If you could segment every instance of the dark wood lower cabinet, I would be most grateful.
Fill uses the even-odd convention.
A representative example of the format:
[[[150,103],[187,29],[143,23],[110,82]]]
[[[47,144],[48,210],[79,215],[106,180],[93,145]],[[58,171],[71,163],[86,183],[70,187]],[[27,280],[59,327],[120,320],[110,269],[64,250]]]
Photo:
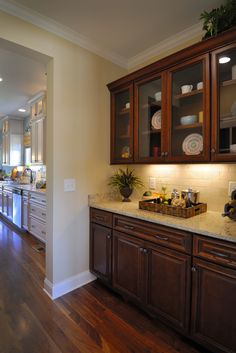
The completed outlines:
[[[90,228],[90,271],[107,283],[111,283],[111,258],[112,236],[112,229],[97,224],[91,223]]]
[[[212,350],[214,353],[219,352],[236,353],[236,271],[231,269],[198,259],[194,259],[193,264],[192,308],[192,326],[191,333],[192,337],[200,343]]]
[[[137,301],[142,303],[148,311],[161,317],[179,329],[188,333],[189,329],[190,288],[191,257],[187,255],[155,245],[146,242],[114,230],[113,235],[113,287],[122,293],[127,295]]]
[[[149,310],[160,316],[180,330],[188,334],[189,330],[190,295],[191,256],[179,253],[178,252],[160,247],[152,247],[148,249],[148,274],[147,306]]]
[[[122,293],[127,295],[136,301],[140,302],[143,300],[144,292],[143,264],[143,258],[142,254],[143,246],[143,242],[140,240],[126,235],[116,231],[113,231],[113,272],[112,270],[113,287]]]
[[[136,303],[147,312],[160,319],[215,353],[236,353],[236,244],[177,230],[167,227],[161,226],[143,221],[98,210],[92,208],[90,231],[90,270],[116,291]]]

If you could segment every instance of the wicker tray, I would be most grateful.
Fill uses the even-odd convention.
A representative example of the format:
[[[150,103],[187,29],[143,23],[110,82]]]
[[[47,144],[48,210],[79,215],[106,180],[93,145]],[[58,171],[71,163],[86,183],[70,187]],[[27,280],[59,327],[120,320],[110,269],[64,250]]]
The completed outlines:
[[[149,199],[151,200],[147,200],[139,201],[139,208],[145,210],[175,216],[185,218],[189,218],[198,215],[207,211],[207,204],[205,203],[200,203],[196,205],[189,208],[185,208],[177,207],[169,205],[157,203],[156,199]]]

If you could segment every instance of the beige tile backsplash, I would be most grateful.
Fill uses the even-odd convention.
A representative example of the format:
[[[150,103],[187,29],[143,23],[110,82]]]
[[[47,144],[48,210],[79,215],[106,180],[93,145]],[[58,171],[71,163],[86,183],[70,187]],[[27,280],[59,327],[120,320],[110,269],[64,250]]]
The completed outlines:
[[[228,193],[228,185],[229,181],[236,181],[236,164],[209,164],[205,165],[201,164],[186,164],[182,165],[139,165],[131,166],[142,179],[146,189],[149,189],[149,177],[156,177],[157,192],[161,190],[162,185],[167,186],[167,192],[170,193],[174,187],[180,190],[191,187],[200,191],[200,201],[208,203],[208,210],[213,211],[223,211],[224,204],[229,200]],[[141,197],[136,191],[135,196]]]

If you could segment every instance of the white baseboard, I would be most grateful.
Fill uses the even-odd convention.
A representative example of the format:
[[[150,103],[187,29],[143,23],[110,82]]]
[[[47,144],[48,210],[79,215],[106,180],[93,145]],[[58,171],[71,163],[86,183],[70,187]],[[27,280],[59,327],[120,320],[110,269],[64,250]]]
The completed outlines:
[[[85,271],[75,276],[73,276],[65,280],[58,283],[53,284],[46,278],[45,277],[44,284],[44,290],[52,300],[53,300],[69,292],[73,291],[73,290],[82,286],[96,279],[96,277],[88,271]]]

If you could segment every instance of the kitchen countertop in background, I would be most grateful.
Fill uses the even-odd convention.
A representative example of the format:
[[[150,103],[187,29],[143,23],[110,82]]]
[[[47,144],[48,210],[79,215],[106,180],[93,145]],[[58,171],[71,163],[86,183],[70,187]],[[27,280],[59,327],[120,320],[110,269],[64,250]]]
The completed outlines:
[[[227,217],[223,218],[219,212],[214,212],[210,211],[187,219],[178,217],[170,216],[149,211],[141,210],[138,207],[138,201],[126,202],[117,201],[105,199],[104,197],[99,197],[99,195],[89,196],[89,206],[92,207],[127,216],[163,225],[188,231],[194,233],[229,241],[236,243],[236,221],[232,221]]]
[[[5,186],[14,187],[19,189],[33,192],[41,194],[46,194],[46,189],[36,189],[35,184],[21,184],[10,182],[11,183],[2,181],[0,183],[0,187],[4,185]]]

